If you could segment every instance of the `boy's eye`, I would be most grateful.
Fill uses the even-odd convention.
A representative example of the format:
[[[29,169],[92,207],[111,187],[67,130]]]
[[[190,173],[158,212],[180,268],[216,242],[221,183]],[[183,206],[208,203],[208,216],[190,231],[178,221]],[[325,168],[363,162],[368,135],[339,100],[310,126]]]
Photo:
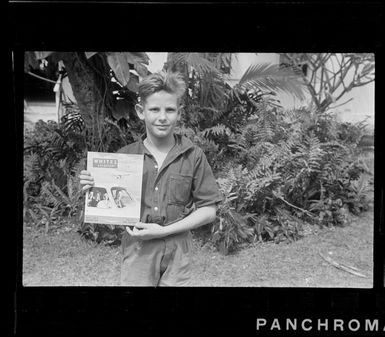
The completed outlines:
[[[158,108],[150,108],[149,110],[152,112],[157,112],[161,110]],[[166,112],[174,112],[177,110],[174,108],[168,108],[167,107]]]

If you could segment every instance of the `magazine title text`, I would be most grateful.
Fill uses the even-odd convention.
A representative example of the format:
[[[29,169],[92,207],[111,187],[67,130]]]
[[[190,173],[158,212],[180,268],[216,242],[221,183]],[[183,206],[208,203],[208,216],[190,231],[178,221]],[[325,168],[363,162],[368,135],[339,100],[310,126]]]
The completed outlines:
[[[118,166],[118,160],[116,159],[110,159],[94,158],[93,161],[93,167],[104,168],[117,168]]]

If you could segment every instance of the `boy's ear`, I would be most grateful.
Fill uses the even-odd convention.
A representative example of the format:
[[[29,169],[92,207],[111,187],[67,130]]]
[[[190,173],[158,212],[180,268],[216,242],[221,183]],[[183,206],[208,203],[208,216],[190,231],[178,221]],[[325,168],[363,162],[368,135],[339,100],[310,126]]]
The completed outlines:
[[[182,105],[179,105],[178,110],[178,120],[179,120],[181,116],[184,112],[184,105],[180,104]]]
[[[138,116],[141,120],[144,120],[144,116],[143,111],[144,110],[142,105],[140,104],[136,104],[135,107],[136,112]]]

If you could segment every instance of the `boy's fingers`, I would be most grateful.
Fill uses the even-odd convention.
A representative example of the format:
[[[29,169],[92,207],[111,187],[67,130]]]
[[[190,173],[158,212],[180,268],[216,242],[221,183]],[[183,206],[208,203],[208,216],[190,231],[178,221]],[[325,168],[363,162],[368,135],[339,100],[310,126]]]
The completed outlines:
[[[84,185],[82,188],[83,191],[85,191],[93,187],[94,186],[88,185]]]
[[[93,181],[85,180],[80,180],[80,185],[82,185],[84,189],[85,186],[87,189],[91,187],[93,187],[94,183]]]
[[[140,230],[136,229],[138,228],[132,227],[132,228],[131,230],[131,226],[126,226],[126,231],[132,236],[137,237],[141,235]]]
[[[94,182],[90,179],[85,178],[83,177],[79,177],[79,180],[80,184],[87,184],[92,183]]]
[[[79,179],[81,183],[81,181],[85,181],[87,182],[92,181],[92,182],[94,181],[93,177],[86,175],[79,175]]]
[[[126,226],[126,230],[132,237],[134,234],[132,230],[131,230],[129,226]]]
[[[86,185],[84,184],[94,184],[94,181],[89,179],[81,179],[79,180],[80,184]]]
[[[134,224],[134,228],[146,228],[146,224],[141,222],[138,222]]]

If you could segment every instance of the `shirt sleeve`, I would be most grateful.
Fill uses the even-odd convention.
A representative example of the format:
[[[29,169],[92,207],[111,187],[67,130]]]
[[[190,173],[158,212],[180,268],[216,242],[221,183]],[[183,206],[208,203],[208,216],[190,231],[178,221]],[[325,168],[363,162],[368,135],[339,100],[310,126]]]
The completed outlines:
[[[195,164],[194,171],[193,181],[192,186],[192,192],[193,200],[197,208],[216,204],[221,202],[223,198],[220,192],[216,181],[211,168],[204,153],[200,148],[196,148]]]

